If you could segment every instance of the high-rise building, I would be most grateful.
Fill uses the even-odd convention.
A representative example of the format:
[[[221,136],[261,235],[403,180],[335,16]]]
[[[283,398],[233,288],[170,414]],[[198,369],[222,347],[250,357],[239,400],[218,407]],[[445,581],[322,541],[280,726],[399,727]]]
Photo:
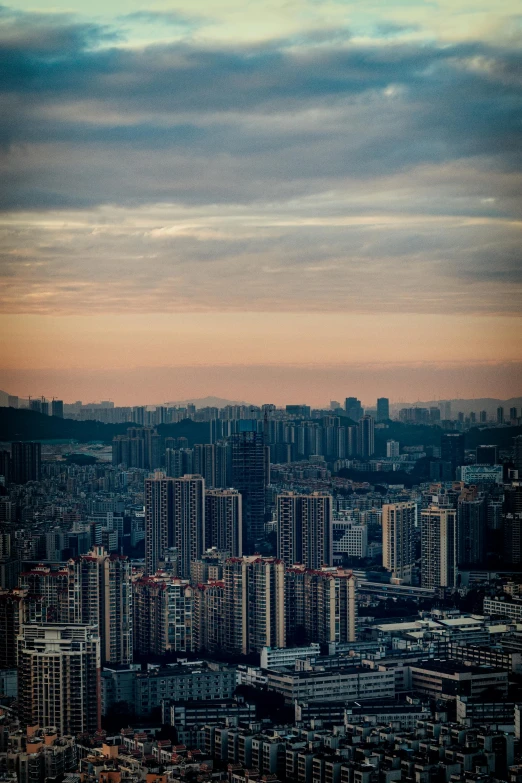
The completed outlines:
[[[519,471],[519,478],[522,478],[522,435],[517,435],[513,440],[513,446],[514,468]]]
[[[336,569],[311,570],[295,567],[286,571],[287,631],[289,644],[318,642],[322,643],[355,641],[357,636],[356,580],[351,571]]]
[[[375,452],[375,442],[374,427],[375,423],[373,417],[366,415],[361,417],[358,424],[358,453],[361,458],[370,458]]]
[[[229,557],[242,557],[242,498],[238,491],[233,489],[215,489],[206,491],[205,496],[205,533],[206,537],[205,548],[215,547],[220,551],[228,553]]]
[[[192,632],[193,614],[193,590],[188,580],[180,579],[163,572],[159,572],[154,575],[136,580],[133,585],[134,601],[135,651],[142,655],[162,655],[168,652],[191,652],[193,648]]]
[[[412,502],[398,502],[400,503],[384,504],[382,508],[383,566],[396,577],[402,579],[407,583],[411,583],[412,571],[415,562],[415,555],[414,536],[416,516],[416,504]]]
[[[309,495],[287,492],[277,496],[278,557],[284,562],[287,567],[299,563],[310,569],[319,569],[333,564],[332,499],[331,495],[316,492]]]
[[[101,647],[100,651],[102,664],[128,664],[132,662],[133,650],[133,620],[131,570],[130,562],[126,556],[107,553],[103,547],[96,547],[89,553],[72,560],[68,564],[72,589],[74,593],[74,616],[70,618],[74,622],[97,626]]]
[[[511,422],[516,422],[518,418],[518,411],[517,407],[510,407],[509,416]]]
[[[24,484],[30,481],[40,481],[41,475],[41,442],[13,442],[11,448],[11,459],[12,481],[16,484]]]
[[[457,508],[457,530],[458,552],[457,557],[459,565],[479,564],[483,563],[486,549],[486,530],[487,516],[486,497],[478,493],[475,487],[464,489],[459,496]]]
[[[22,627],[18,640],[19,706],[20,719],[23,726],[56,727],[62,735],[92,734],[100,728],[100,658],[99,639],[96,628],[87,625],[29,624]]]
[[[163,473],[157,472],[154,477],[145,480],[145,570],[148,575],[154,575],[158,569],[167,549],[173,545],[173,478],[167,478]]]
[[[483,424],[487,423],[487,411],[483,410],[479,412],[479,421],[482,425]]]
[[[197,584],[194,588],[194,607],[193,640],[195,650],[203,650],[210,655],[221,653],[224,648],[225,638],[225,626],[223,620],[225,613],[225,587],[222,581]]]
[[[364,412],[361,402],[355,397],[347,397],[345,400],[345,412],[349,418],[356,422],[363,416]]]
[[[12,471],[11,466],[11,456],[9,451],[3,448],[0,452],[0,477],[3,477],[5,486],[11,481],[11,475]]]
[[[126,435],[115,436],[112,443],[112,464],[117,465],[121,464],[127,467],[155,470],[160,468],[162,463],[161,437],[153,427],[128,427]]]
[[[264,535],[266,488],[269,482],[269,449],[265,446],[263,434],[257,432],[257,421],[242,420],[238,422],[241,430],[230,438],[232,465],[232,486],[240,492],[242,496],[243,528],[243,552],[250,554],[255,552]]]
[[[28,593],[25,599],[26,609],[26,617],[25,622],[51,623],[64,623],[80,621],[71,612],[70,602],[74,605],[75,598],[80,594],[74,590],[74,585],[70,580],[70,572],[66,566],[54,568],[41,564],[29,570],[23,571],[20,575],[20,588]]]
[[[450,464],[452,479],[457,478],[457,469],[465,463],[465,451],[464,446],[465,442],[463,433],[457,433],[449,432],[443,434],[441,438],[441,460]]]
[[[178,556],[178,575],[183,578],[190,579],[190,562],[200,559],[205,549],[205,481],[200,475],[187,475],[173,480],[172,496],[173,500],[172,525],[172,546],[176,547]]]
[[[0,592],[0,669],[12,669],[17,667],[17,638],[19,635],[22,627],[27,621],[27,602],[26,604],[27,591],[18,589],[11,590],[3,589]]]
[[[390,418],[389,403],[389,398],[377,398],[377,421],[380,422],[388,420]]]
[[[223,579],[225,607],[224,613],[225,629],[224,649],[230,653],[239,653],[246,654],[260,651],[262,647],[286,647],[285,610],[285,570],[283,561],[273,558],[254,557],[232,558],[225,562]]]
[[[498,464],[498,450],[496,445],[480,445],[476,447],[476,465],[494,465]]]
[[[504,422],[504,409],[502,406],[498,406],[500,407],[497,407],[497,424],[503,424]]]
[[[180,449],[166,448],[166,475],[169,477],[177,478],[194,472],[193,467],[193,449]]]
[[[52,399],[51,408],[51,415],[55,417],[62,418],[64,413],[63,400]]]
[[[456,512],[455,508],[431,505],[426,509],[421,511],[421,585],[426,588],[449,587],[455,587],[457,583],[457,525]]]
[[[391,459],[395,459],[399,457],[400,453],[400,445],[399,441],[391,440],[386,441],[386,454],[387,458]]]
[[[215,463],[215,448],[214,444],[195,444],[193,450],[193,473],[200,475],[204,478],[206,487],[213,488],[216,486]]]

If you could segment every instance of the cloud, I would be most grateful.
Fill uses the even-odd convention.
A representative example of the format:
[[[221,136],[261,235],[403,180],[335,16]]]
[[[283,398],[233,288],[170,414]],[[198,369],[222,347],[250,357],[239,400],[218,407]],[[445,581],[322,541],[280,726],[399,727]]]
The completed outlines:
[[[401,40],[402,25],[383,23],[375,41],[353,42],[345,27],[249,45],[188,40],[144,46],[126,45],[117,26],[81,21],[68,15],[5,13],[0,27],[3,80],[0,92],[0,206],[6,213],[3,308],[13,312],[198,309],[336,309],[351,308],[437,312],[515,313],[520,305],[519,266],[522,127],[520,123],[522,57],[518,49],[477,40],[447,44]],[[198,19],[173,12],[138,11],[118,21],[190,26]]]

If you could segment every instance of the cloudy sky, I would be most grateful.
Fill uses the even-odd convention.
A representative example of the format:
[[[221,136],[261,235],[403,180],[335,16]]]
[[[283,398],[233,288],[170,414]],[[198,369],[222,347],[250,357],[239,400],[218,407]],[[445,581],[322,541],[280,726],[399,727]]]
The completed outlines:
[[[518,0],[367,0],[160,0],[147,6],[140,0],[21,0],[0,8],[0,226],[1,236],[0,329],[6,339],[1,354],[0,388],[16,393],[90,400],[111,397],[123,405],[216,394],[259,402],[307,401],[316,404],[354,394],[371,403],[378,393],[405,400],[454,396],[510,396],[521,393],[522,3]]]

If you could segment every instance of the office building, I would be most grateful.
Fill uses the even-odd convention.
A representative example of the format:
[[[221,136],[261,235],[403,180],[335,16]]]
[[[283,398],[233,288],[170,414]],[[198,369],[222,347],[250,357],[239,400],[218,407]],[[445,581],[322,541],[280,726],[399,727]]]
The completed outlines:
[[[464,442],[464,433],[459,433],[449,432],[443,434],[441,438],[441,459],[450,465],[452,479],[457,478],[457,469],[464,464],[465,460]]]
[[[415,562],[415,550],[414,537],[416,518],[416,504],[412,502],[401,502],[403,503],[383,504],[382,510],[383,566],[397,578],[401,579],[406,583],[411,583],[412,572]]]
[[[257,421],[242,420],[238,422],[241,430],[230,438],[231,450],[231,462],[232,486],[240,492],[242,497],[243,529],[242,544],[244,553],[253,554],[264,537],[266,490],[269,480],[269,449],[265,446],[263,434],[257,432]]]
[[[390,416],[389,405],[389,398],[377,398],[377,421],[380,422],[389,420]]]
[[[361,402],[357,398],[353,397],[347,397],[345,400],[345,411],[347,416],[351,419],[356,422],[363,416],[364,412]]]
[[[259,651],[265,646],[286,647],[285,626],[285,571],[283,562],[274,558],[263,558],[256,556],[240,558],[231,558],[225,562],[223,575],[225,603],[225,633],[224,648],[227,652],[245,654]]]
[[[131,566],[127,557],[116,554],[108,554],[103,547],[95,547],[91,552],[69,561],[68,565],[71,584],[71,588],[74,592],[71,621],[97,627],[100,638],[100,651],[102,664],[127,664],[133,661],[133,624]]]
[[[56,727],[62,735],[92,734],[100,728],[100,658],[99,639],[96,627],[87,625],[29,624],[22,627],[18,640],[19,706],[20,721],[23,726]]]
[[[368,458],[374,455],[375,449],[375,442],[374,427],[375,423],[373,417],[365,415],[358,421],[358,453],[361,458]]]
[[[432,589],[440,587],[454,588],[457,583],[457,525],[456,512],[454,508],[432,505],[421,511],[421,586]]]
[[[160,707],[163,700],[170,700],[180,703],[233,698],[237,685],[237,667],[225,664],[196,662],[188,665],[181,664],[152,669],[145,672],[123,667],[105,668],[102,673],[102,711],[105,715],[114,703],[122,700],[120,694],[125,693],[125,700],[132,704],[137,715],[147,715],[154,709]]]
[[[135,642],[135,652],[143,656],[152,655],[163,655],[169,652],[191,652],[193,648],[192,630],[193,620],[193,591],[188,580],[181,579],[159,571],[155,575],[140,578],[133,583]]]
[[[292,491],[277,496],[277,518],[278,556],[287,567],[299,563],[310,569],[317,569],[333,563],[332,499],[329,494],[315,493],[309,495],[297,494]]]
[[[377,703],[389,699],[393,699],[395,695],[395,676],[393,670],[372,670],[358,666],[326,670],[320,668],[314,669],[293,671],[289,668],[270,669],[267,673],[268,680],[267,687],[283,696],[287,704],[305,704],[317,702],[360,701],[373,700]]]
[[[458,552],[458,565],[479,564],[484,562],[486,547],[486,530],[487,516],[486,497],[478,492],[476,487],[463,490],[459,497],[457,507],[457,530]]]
[[[230,557],[242,557],[242,497],[236,489],[216,489],[206,491],[205,496],[205,519],[206,549],[215,547],[219,552],[227,552]]]
[[[476,465],[498,465],[498,447],[495,445],[481,445],[476,447]]]
[[[460,480],[467,484],[482,485],[501,485],[503,482],[503,465],[476,465],[463,465],[460,469]]]
[[[41,477],[41,442],[13,442],[11,448],[11,474],[13,483],[18,484],[24,484],[31,481],[40,481]]]

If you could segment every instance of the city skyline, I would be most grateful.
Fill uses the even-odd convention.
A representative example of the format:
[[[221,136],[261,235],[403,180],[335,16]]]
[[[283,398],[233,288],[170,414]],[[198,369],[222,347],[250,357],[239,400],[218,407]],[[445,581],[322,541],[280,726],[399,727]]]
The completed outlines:
[[[159,2],[145,9],[139,3],[57,2],[50,9],[44,0],[15,0],[1,10],[0,44],[10,65],[3,84],[2,163],[6,185],[0,202],[1,264],[0,327],[7,338],[0,365],[0,385],[22,395],[38,385],[46,395],[68,385],[67,397],[116,397],[113,388],[132,387],[141,386],[141,399],[198,396],[209,393],[268,400],[281,385],[286,398],[301,396],[302,383],[312,384],[317,405],[320,393],[308,370],[359,377],[358,396],[425,397],[514,396],[522,376],[520,314],[520,132],[516,109],[522,97],[515,75],[520,62],[519,4],[508,0],[494,7],[483,0],[372,3],[300,0],[282,4],[264,1],[245,8],[236,0],[218,3]],[[387,377],[384,390],[373,387],[373,367],[381,365]],[[208,377],[205,390],[197,376],[202,366],[221,384]],[[178,390],[162,376],[169,371],[178,378]]]

